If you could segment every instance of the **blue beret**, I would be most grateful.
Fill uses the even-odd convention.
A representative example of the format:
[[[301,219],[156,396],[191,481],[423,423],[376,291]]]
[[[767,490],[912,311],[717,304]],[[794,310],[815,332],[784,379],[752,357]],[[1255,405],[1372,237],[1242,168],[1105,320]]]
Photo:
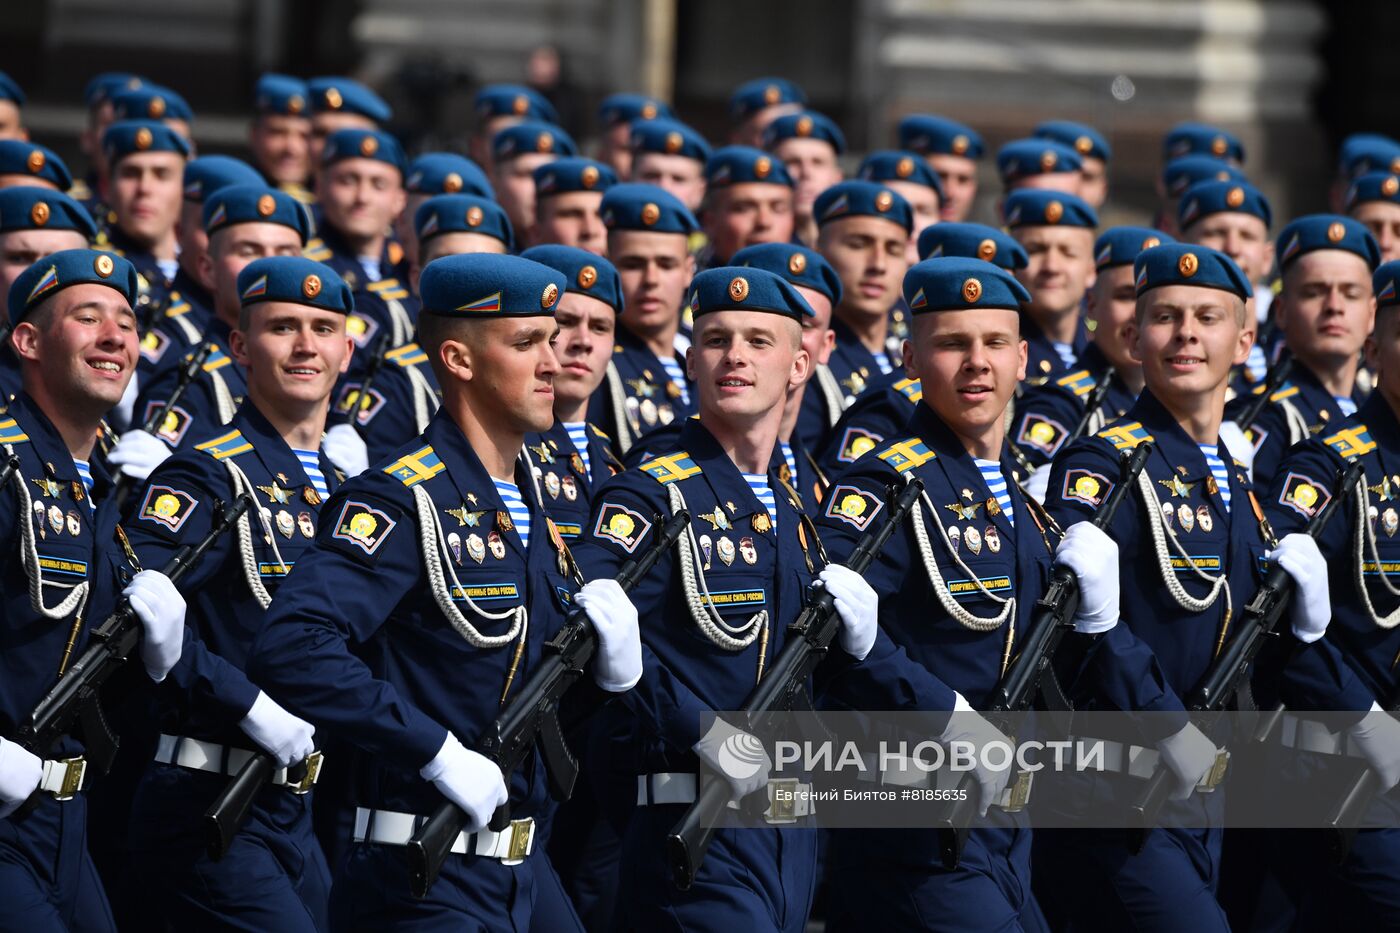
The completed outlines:
[[[977,258],[1005,269],[1019,269],[1028,266],[1028,256],[1024,248],[1012,237],[1002,230],[978,223],[941,222],[927,227],[919,234],[917,245],[920,260],[943,257]]]
[[[1387,201],[1400,204],[1400,178],[1388,171],[1367,173],[1357,178],[1348,189],[1344,202],[1345,209],[1349,211],[1358,204],[1379,201]]]
[[[585,157],[566,157],[538,167],[532,173],[535,184],[537,198],[573,192],[604,192],[619,182],[616,173],[610,166]]]
[[[494,200],[494,190],[485,173],[473,160],[457,154],[445,152],[432,152],[419,155],[408,164],[405,188],[409,193],[430,195],[464,193]]]
[[[567,282],[566,291],[584,295],[602,301],[619,313],[624,305],[619,273],[609,260],[580,248],[557,244],[547,244],[530,248],[521,253],[521,257],[547,266],[562,274]]]
[[[505,128],[495,134],[491,141],[493,157],[498,160],[504,160],[523,155],[539,153],[560,156],[574,156],[578,154],[577,148],[572,138],[561,128],[552,124],[536,121],[525,121]]]
[[[729,100],[728,109],[731,120],[741,121],[766,107],[790,103],[805,104],[807,99],[805,92],[795,83],[787,79],[775,77],[767,77],[749,81],[739,86],[732,94]]]
[[[1272,224],[1272,212],[1268,201],[1259,190],[1244,182],[1205,181],[1192,186],[1182,195],[1178,208],[1178,222],[1183,229],[1197,220],[1212,214],[1229,212],[1249,214],[1262,220],[1267,228]]]
[[[1170,160],[1193,154],[1205,155],[1219,159],[1232,159],[1242,164],[1245,160],[1244,149],[1239,139],[1233,134],[1214,126],[1199,123],[1183,122],[1172,128],[1165,136],[1163,145],[1164,159]]]
[[[985,148],[982,137],[976,131],[962,123],[941,116],[917,114],[904,117],[898,124],[899,147],[925,155],[946,154],[978,159],[984,154]]]
[[[1005,183],[1041,174],[1078,172],[1082,167],[1082,159],[1074,149],[1049,139],[1022,139],[1009,142],[998,151],[997,158],[998,171]]]
[[[218,189],[232,185],[254,185],[265,186],[265,179],[257,170],[240,159],[223,155],[208,155],[194,158],[186,164],[183,179],[185,200],[201,202]]]
[[[0,233],[24,230],[72,230],[80,233],[90,240],[97,236],[96,226],[88,211],[77,201],[65,194],[45,188],[26,186],[13,186],[0,190]]]
[[[142,120],[117,121],[108,126],[102,137],[102,145],[109,163],[113,165],[123,157],[142,152],[155,151],[175,152],[187,158],[191,152],[188,140],[161,122]]]
[[[1163,170],[1163,184],[1169,196],[1179,198],[1193,185],[1206,181],[1225,181],[1239,183],[1247,181],[1245,174],[1235,166],[1209,156],[1189,155],[1168,161]]]
[[[1118,226],[1110,228],[1100,235],[1095,243],[1095,265],[1098,270],[1119,266],[1132,265],[1141,251],[1163,244],[1176,243],[1174,238],[1153,228],[1130,226]]]
[[[116,120],[153,120],[174,119],[190,122],[194,117],[192,109],[183,97],[173,90],[159,85],[147,83],[138,88],[120,91],[111,97]]]
[[[657,186],[634,183],[623,183],[614,186],[605,193],[600,209],[603,223],[608,230],[630,230],[688,235],[699,230],[699,225],[691,211],[673,195]]]
[[[829,117],[815,111],[805,110],[798,113],[781,116],[769,123],[763,134],[763,141],[765,148],[771,149],[779,143],[788,139],[801,138],[808,138],[820,140],[831,145],[838,155],[846,151],[846,140],[840,129]]]
[[[757,267],[722,266],[705,270],[697,274],[692,281],[689,307],[693,320],[697,321],[703,314],[727,310],[757,311],[780,314],[800,322],[805,317],[814,317],[815,313],[806,301],[785,278]]]
[[[374,129],[351,128],[336,131],[327,138],[322,153],[321,164],[328,166],[342,160],[356,158],[364,158],[382,162],[398,169],[402,176],[406,171],[406,159],[402,148],[397,139],[385,131]]]
[[[255,87],[255,108],[257,112],[264,114],[298,116],[307,116],[310,91],[305,81],[288,75],[276,73],[266,73],[259,77]]]
[[[903,227],[907,233],[912,231],[912,209],[906,199],[886,186],[877,183],[860,180],[850,180],[828,187],[817,196],[813,206],[813,214],[819,226],[837,220],[855,216],[871,216],[886,220]]]
[[[427,264],[420,275],[419,288],[423,313],[460,318],[486,318],[552,316],[567,285],[564,275],[555,269],[522,257],[510,255],[473,253],[442,257]]]
[[[1097,214],[1089,204],[1077,196],[1047,189],[1019,189],[1008,194],[1003,204],[1004,219],[1008,228],[1023,226],[1066,226],[1094,228],[1099,224]]]
[[[1086,124],[1064,120],[1052,120],[1043,122],[1036,126],[1032,133],[1033,138],[1050,139],[1074,149],[1081,157],[1094,157],[1106,162],[1111,161],[1112,151],[1106,139],[1098,130]]]
[[[88,283],[105,285],[119,292],[131,306],[136,301],[138,294],[138,275],[133,265],[127,260],[112,253],[88,249],[71,249],[54,253],[39,260],[22,272],[12,285],[8,297],[8,314],[12,326],[20,323],[29,311],[67,287]]]
[[[786,279],[790,284],[809,288],[825,295],[834,306],[840,303],[843,293],[840,277],[821,254],[801,245],[790,243],[765,243],[742,248],[731,257],[730,265],[762,269]]]
[[[286,302],[349,315],[354,308],[352,292],[347,283],[330,267],[310,259],[296,256],[274,256],[253,260],[238,274],[237,283],[241,307],[245,308],[261,302]]]
[[[1032,300],[1029,292],[1010,272],[992,263],[974,258],[945,256],[923,260],[910,268],[903,279],[903,294],[913,314],[937,311],[955,311],[985,308],[1019,310],[1021,304]]]
[[[1397,280],[1400,280],[1400,260],[1394,260],[1381,264],[1375,271],[1373,277],[1373,289],[1378,307],[1385,307],[1400,304],[1400,292],[1397,292]]]
[[[477,92],[474,101],[474,110],[480,120],[503,116],[512,116],[549,123],[557,123],[559,118],[555,108],[544,96],[534,89],[519,84],[492,84],[484,87]]]
[[[746,183],[764,183],[793,187],[793,182],[784,165],[762,150],[748,146],[732,145],[715,150],[705,166],[705,173],[708,185],[711,189]]]
[[[1136,293],[1139,297],[1151,289],[1163,286],[1178,285],[1225,290],[1245,300],[1254,293],[1247,277],[1229,257],[1222,253],[1204,246],[1178,243],[1166,243],[1141,251],[1133,261]]]
[[[102,72],[90,79],[84,89],[84,101],[88,107],[92,108],[111,99],[114,94],[122,90],[139,88],[144,83],[143,79],[134,74],[122,72]]]
[[[307,209],[292,196],[278,189],[269,188],[264,181],[253,184],[238,184],[218,188],[205,198],[202,219],[206,232],[210,234],[229,226],[245,223],[266,223],[283,225],[297,231],[304,245],[311,237],[312,229]]]
[[[20,85],[4,72],[0,70],[0,100],[11,100],[18,106],[22,108],[26,101],[26,97]]]
[[[477,233],[496,238],[505,244],[508,250],[513,250],[515,246],[512,226],[502,207],[496,201],[467,194],[435,195],[422,203],[414,215],[414,231],[421,242],[440,234],[455,233]]]
[[[1342,143],[1339,153],[1339,172],[1349,178],[1377,171],[1400,173],[1400,142],[1381,134],[1359,133],[1348,136]]]
[[[388,122],[392,117],[392,110],[382,98],[363,84],[343,76],[313,77],[306,82],[311,99],[311,109],[313,113],[329,113],[333,112],[358,114],[380,124]]]
[[[1359,222],[1345,216],[1330,214],[1314,214],[1295,219],[1282,230],[1277,241],[1278,264],[1281,270],[1304,253],[1319,250],[1340,250],[1352,252],[1361,257],[1373,271],[1380,263],[1379,247],[1370,231]]]
[[[683,156],[705,163],[711,158],[712,150],[708,142],[696,130],[674,119],[660,118],[651,120],[638,120],[631,125],[629,146],[633,152],[650,152]]]
[[[860,164],[856,174],[861,179],[874,182],[906,182],[923,185],[934,189],[941,202],[945,197],[941,179],[922,157],[911,151],[883,150],[870,153]]]
[[[599,108],[599,123],[606,128],[622,123],[631,123],[637,120],[649,120],[661,118],[674,119],[674,112],[670,106],[656,98],[634,93],[619,93],[610,95],[604,99]]]
[[[27,175],[46,180],[66,191],[73,183],[71,173],[62,159],[49,148],[24,140],[6,139],[0,141],[0,175],[16,174]]]

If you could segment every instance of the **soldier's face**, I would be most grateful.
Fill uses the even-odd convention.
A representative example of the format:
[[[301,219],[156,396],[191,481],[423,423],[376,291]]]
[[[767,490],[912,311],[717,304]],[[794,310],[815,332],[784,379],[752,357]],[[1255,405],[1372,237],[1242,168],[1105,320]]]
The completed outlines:
[[[601,161],[613,168],[619,178],[629,178],[633,167],[634,157],[630,147],[630,123],[620,122],[606,130],[602,137],[602,145],[598,156]]]
[[[1030,292],[1033,301],[1026,308],[1038,321],[1042,316],[1058,316],[1077,308],[1087,288],[1094,283],[1095,271],[1093,256],[1094,233],[1087,228],[1050,226],[1023,226],[1012,229],[1012,234],[1027,252],[1029,262],[1025,268],[1013,270],[1013,274]]]
[[[1224,290],[1178,285],[1152,288],[1139,299],[1137,315],[1129,336],[1130,350],[1142,363],[1147,386],[1162,399],[1189,399],[1224,390],[1232,366],[1244,363],[1253,342],[1253,334],[1243,326],[1244,310],[1242,300]]]
[[[202,222],[202,213],[203,203],[185,199],[182,204],[176,231],[180,249],[179,258],[181,266],[197,275],[198,266],[198,257],[207,251],[208,237]]]
[[[338,161],[325,169],[318,194],[327,222],[343,234],[358,238],[371,238],[386,234],[396,217],[405,209],[406,197],[400,173],[394,166],[372,159],[352,158]]]
[[[962,222],[968,218],[977,193],[977,162],[966,157],[949,154],[932,154],[925,157],[927,162],[940,177],[946,199],[940,207],[941,218],[946,221]]]
[[[1274,307],[1274,313],[1290,350],[1302,360],[1324,369],[1334,368],[1357,356],[1374,324],[1375,308],[1370,270],[1366,262],[1351,252],[1340,250],[1318,250],[1303,254],[1288,265],[1283,277],[1283,286]]]
[[[763,183],[742,183],[713,192],[711,206],[704,213],[706,231],[717,257],[725,260],[744,247],[762,243],[791,241],[794,227],[792,189],[785,186]]]
[[[884,183],[888,187],[906,199],[912,210],[913,221],[906,251],[907,260],[911,265],[918,262],[917,243],[918,235],[922,230],[939,222],[941,218],[938,194],[932,187],[909,182],[893,181]]]
[[[878,217],[862,215],[830,221],[821,227],[818,240],[818,250],[833,267],[842,282],[843,296],[838,311],[840,316],[865,320],[887,315],[898,298],[904,276],[909,267],[907,251],[908,234],[901,225]]]
[[[1120,369],[1136,369],[1140,365],[1128,350],[1128,336],[1135,319],[1136,297],[1132,265],[1119,265],[1100,270],[1093,286],[1087,294],[1086,317],[1096,324],[1092,337],[1113,366]]]
[[[43,396],[74,414],[98,418],[120,400],[134,371],[138,355],[137,319],[125,299],[115,290],[104,285],[84,283],[64,289],[47,302],[52,314],[44,316],[42,307],[33,311],[16,327],[11,339],[19,358],[36,365],[25,367],[27,388],[31,375],[39,384]]]
[[[0,139],[13,139],[24,140],[28,138],[28,134],[22,125],[20,109],[16,103],[10,100],[1,100],[0,105]]]
[[[281,224],[259,223],[241,223],[216,231],[210,239],[209,249],[200,260],[200,282],[213,294],[216,314],[228,325],[236,326],[240,309],[237,279],[243,268],[256,259],[274,256],[300,256],[303,245],[299,233]]]
[[[923,380],[923,400],[961,438],[983,438],[988,431],[1001,432],[1005,409],[1019,382],[1026,377],[1027,345],[1020,337],[1018,312],[1005,309],[980,309],[961,311],[942,311],[915,315],[910,339],[903,348],[906,375]]]
[[[11,286],[23,271],[43,257],[62,250],[87,248],[87,240],[82,234],[71,230],[23,230],[0,234],[0,294],[7,295]]]
[[[1203,245],[1224,253],[1237,263],[1252,283],[1264,281],[1272,269],[1274,254],[1274,246],[1263,220],[1250,214],[1235,212],[1219,212],[1200,219],[1186,227],[1182,232],[1182,239],[1187,242]]]
[[[346,334],[346,315],[289,302],[264,302],[251,306],[246,330],[234,330],[230,337],[230,349],[235,359],[246,368],[250,394],[285,415],[299,417],[325,410],[338,377],[348,369],[354,343]]]
[[[1079,195],[1095,209],[1101,208],[1106,199],[1108,187],[1107,165],[1097,157],[1087,156],[1082,159],[1082,168],[1080,172]]]
[[[1351,210],[1350,216],[1365,225],[1377,240],[1383,262],[1400,258],[1400,205],[1387,201],[1378,201],[1359,204]]]
[[[687,375],[695,381],[701,414],[718,416],[733,427],[747,426],[767,418],[781,417],[784,400],[790,391],[806,381],[810,367],[809,355],[801,346],[800,324],[788,316],[765,312],[726,310],[705,314],[696,320],[693,343],[686,353]]]
[[[311,121],[305,117],[277,114],[261,115],[254,123],[250,132],[250,146],[255,164],[277,184],[303,184],[308,179],[311,169]]]
[[[530,233],[531,245],[554,243],[577,247],[601,256],[607,256],[607,232],[601,220],[600,206],[603,196],[601,192],[580,191],[548,196],[538,201],[536,208],[536,222]]]
[[[555,317],[560,330],[554,344],[560,368],[555,378],[556,407],[571,411],[587,401],[602,382],[613,348],[616,314],[612,307],[596,298],[570,291],[561,296]]]
[[[835,149],[825,141],[808,138],[794,138],[781,141],[773,150],[775,156],[783,162],[794,182],[795,187],[794,208],[796,215],[810,218],[814,201],[821,192],[843,180]]]
[[[815,372],[815,367],[828,361],[835,346],[835,335],[830,326],[833,310],[831,300],[823,293],[807,287],[797,285],[793,286],[807,301],[814,312],[814,317],[804,317],[801,322],[802,334],[801,340],[803,349],[807,352],[810,361],[809,376]]]
[[[706,187],[702,163],[686,156],[651,152],[641,152],[632,156],[632,181],[655,185],[672,194],[693,212],[698,211],[703,201]]]
[[[470,365],[469,391],[475,413],[490,428],[518,433],[547,430],[554,422],[553,408],[555,399],[553,383],[560,367],[553,345],[558,329],[556,321],[546,316],[472,322],[472,327],[480,327],[469,343]]]
[[[514,229],[523,232],[529,231],[535,219],[535,186],[533,176],[534,169],[557,160],[557,155],[540,153],[528,153],[494,163],[492,170],[492,182],[498,201],[510,220]]]
[[[1366,341],[1366,364],[1375,371],[1377,380],[1376,387],[1394,410],[1400,413],[1400,313],[1395,306],[1388,306],[1377,311],[1376,323],[1373,333]]]
[[[313,114],[310,120],[309,155],[310,165],[319,165],[327,138],[342,129],[377,129],[376,123],[368,117],[359,114],[343,112],[323,112]]]
[[[154,244],[172,234],[183,202],[182,184],[185,160],[180,154],[172,152],[144,152],[125,156],[115,165],[109,191],[112,209],[116,213],[120,230],[142,245]]]
[[[638,335],[672,332],[679,327],[680,308],[694,272],[694,260],[686,248],[686,238],[681,234],[628,231],[613,231],[608,237],[610,258],[619,273],[624,301],[621,322]]]

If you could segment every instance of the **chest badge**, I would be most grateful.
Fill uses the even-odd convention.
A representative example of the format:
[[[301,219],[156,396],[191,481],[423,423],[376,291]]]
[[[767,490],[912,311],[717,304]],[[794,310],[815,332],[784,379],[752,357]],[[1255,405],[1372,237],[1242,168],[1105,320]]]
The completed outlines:
[[[947,509],[953,512],[961,519],[967,521],[971,521],[975,520],[979,509],[983,507],[983,503],[978,502],[974,502],[970,504],[956,503],[957,502],[943,506]]]
[[[1214,523],[1212,514],[1208,506],[1203,504],[1196,510],[1196,520],[1202,531],[1208,534],[1213,531]]]
[[[725,536],[720,536],[716,545],[716,549],[722,562],[727,566],[733,563],[735,556],[735,547],[732,541]]]
[[[1158,483],[1166,488],[1172,497],[1179,497],[1184,498],[1189,496],[1196,483],[1188,483],[1181,480],[1179,476],[1173,475],[1169,480],[1157,480]]]
[[[471,511],[466,508],[465,502],[460,508],[452,509],[445,509],[444,512],[451,517],[456,518],[459,523],[459,527],[475,527],[479,525],[481,517],[485,514],[485,510],[479,511]]]
[[[983,535],[986,545],[990,553],[996,554],[1000,552],[1001,548],[1001,543],[999,534],[997,530],[994,526],[989,525],[986,529]]]
[[[60,487],[58,483],[51,478],[45,477],[43,478],[37,478],[30,480],[41,490],[41,494],[50,498],[57,498],[60,494]]]
[[[709,522],[712,530],[729,530],[731,527],[731,523],[728,517],[723,510],[717,506],[712,513],[701,513],[699,517]]]
[[[772,529],[773,525],[772,521],[769,515],[764,511],[753,516],[751,522],[753,529],[760,533],[766,533]]]
[[[259,485],[255,487],[269,497],[270,502],[281,505],[285,505],[291,502],[292,494],[292,490],[284,488],[276,483],[269,485]]]
[[[1178,507],[1177,516],[1183,531],[1189,533],[1194,529],[1195,523],[1195,516],[1189,504],[1183,503]]]
[[[753,537],[746,536],[740,539],[739,546],[739,552],[744,562],[750,565],[756,564],[757,560],[757,554]]]
[[[969,549],[973,555],[977,555],[981,552],[983,543],[981,533],[974,527],[969,527],[964,534],[964,539]]]

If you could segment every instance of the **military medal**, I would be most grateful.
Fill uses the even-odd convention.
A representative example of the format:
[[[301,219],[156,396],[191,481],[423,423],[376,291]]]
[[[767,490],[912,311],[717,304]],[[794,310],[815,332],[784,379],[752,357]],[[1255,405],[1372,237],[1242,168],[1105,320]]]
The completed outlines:
[[[965,487],[960,490],[961,497],[969,502],[972,502],[974,498],[973,492],[968,488]]]
[[[502,531],[508,532],[513,529],[514,525],[509,512],[504,510],[497,511],[496,523],[498,528]]]
[[[1194,514],[1189,504],[1183,503],[1178,507],[1177,517],[1183,531],[1188,533],[1193,530],[1195,522]]]
[[[483,561],[485,554],[485,546],[483,540],[478,534],[472,533],[466,538],[466,549],[468,554],[473,560],[479,564]]]
[[[577,452],[570,455],[570,468],[576,473],[581,476],[585,475],[585,466],[581,455]]]
[[[545,490],[552,499],[558,499],[561,489],[561,482],[557,474],[551,472],[544,475],[544,483]]]
[[[986,529],[983,535],[988,550],[992,553],[999,553],[1001,548],[1000,538],[996,528],[990,524]]]
[[[295,522],[291,512],[284,510],[279,510],[276,516],[276,526],[278,530],[284,537],[289,538],[292,536],[295,530]]]
[[[1212,532],[1213,528],[1213,518],[1208,506],[1203,504],[1198,507],[1196,514],[1196,520],[1203,532],[1208,533]]]
[[[281,472],[277,472],[276,476],[279,482],[285,485],[288,481],[286,474]]]
[[[1367,486],[1369,491],[1377,496],[1380,501],[1388,501],[1395,497],[1391,482],[1390,477],[1383,477],[1381,483]]]
[[[751,518],[751,523],[754,530],[760,533],[766,533],[771,530],[773,523],[765,508],[765,511],[756,514]]]
[[[72,491],[73,499],[77,502],[82,502],[85,498],[85,489],[81,481],[72,481]]]
[[[699,544],[704,557],[703,570],[709,571],[711,568],[712,541],[709,535],[705,534],[699,537]]]
[[[283,488],[276,483],[269,485],[259,485],[255,487],[268,496],[270,501],[274,503],[283,505],[288,504],[291,500],[291,491]]]
[[[982,508],[983,503],[975,502],[969,505],[955,502],[944,506],[947,509],[954,512],[961,519],[967,521],[971,521],[975,520],[978,509]]]
[[[310,512],[303,511],[298,513],[297,520],[297,526],[304,538],[311,539],[315,537],[315,525],[312,516]]]
[[[988,515],[991,517],[996,517],[1002,513],[1002,509],[999,503],[994,496],[989,496],[984,504]]]
[[[639,426],[639,417],[640,403],[636,397],[628,397],[625,401],[624,405],[629,423],[635,428]]]
[[[1175,511],[1173,507],[1170,503],[1162,503],[1161,508],[1162,515],[1165,526],[1170,529],[1174,521]]]
[[[487,545],[493,557],[499,560],[505,558],[505,547],[499,532],[492,531],[488,534]]]
[[[76,537],[80,534],[81,528],[81,521],[78,511],[70,509],[66,514],[66,526],[69,534]]]
[[[38,533],[41,540],[46,538],[47,532],[45,524],[45,506],[40,500],[33,502],[33,520]]]
[[[567,501],[576,501],[578,494],[577,483],[572,475],[564,475],[560,480],[561,488],[564,496]]]
[[[1395,508],[1387,508],[1382,514],[1381,521],[1382,528],[1388,537],[1393,537],[1400,528],[1400,517]]]
[[[952,526],[947,529],[947,535],[952,552],[956,555],[959,551],[962,537],[959,527]]]
[[[981,535],[975,527],[969,527],[964,534],[964,540],[974,556],[980,554],[982,547],[982,540]]]
[[[479,523],[481,516],[485,514],[485,511],[469,511],[464,502],[461,508],[453,509],[445,509],[444,512],[459,521],[459,527],[469,526],[470,527],[476,527]]]
[[[49,478],[34,478],[31,481],[39,487],[43,495],[52,498],[57,498],[60,494],[60,488],[57,482]]]
[[[537,459],[542,463],[549,464],[554,462],[554,458],[550,449],[546,443],[543,442],[536,446],[531,446],[527,445],[527,449],[536,455]]]
[[[58,505],[53,505],[49,507],[47,514],[48,522],[55,534],[60,534],[63,529],[65,521],[65,517],[62,509]]]
[[[728,516],[717,506],[713,512],[708,514],[704,513],[699,514],[701,518],[709,522],[712,530],[728,530],[731,526]]]
[[[462,548],[460,536],[455,532],[447,534],[447,543],[455,561],[460,566],[462,563]]]
[[[648,426],[654,426],[658,420],[658,409],[654,401],[648,398],[642,400],[639,411],[643,422]]]
[[[663,425],[668,425],[674,421],[675,415],[672,406],[668,404],[664,404],[658,407],[658,418]]]
[[[1167,488],[1170,492],[1171,496],[1184,498],[1189,495],[1195,483],[1187,483],[1182,481],[1179,476],[1173,475],[1170,479],[1164,480],[1157,480],[1157,482]]]
[[[735,557],[735,547],[732,541],[725,536],[720,536],[715,547],[722,562],[727,566],[731,565]]]
[[[753,537],[746,536],[740,539],[739,546],[739,551],[742,558],[747,564],[754,565],[757,561],[757,555]]]
[[[303,487],[302,495],[304,500],[308,505],[317,506],[322,503],[322,498],[313,485],[307,485]]]

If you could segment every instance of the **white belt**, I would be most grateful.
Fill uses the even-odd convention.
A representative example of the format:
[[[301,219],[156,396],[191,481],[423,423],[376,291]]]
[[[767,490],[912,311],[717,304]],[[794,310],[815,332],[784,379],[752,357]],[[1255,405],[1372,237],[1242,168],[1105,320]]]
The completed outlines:
[[[773,825],[788,824],[813,814],[815,810],[812,793],[812,785],[793,778],[774,778],[769,780],[767,787],[769,806],[764,815],[765,821]],[[637,776],[637,806],[693,803],[697,797],[697,777],[693,773],[665,772]],[[727,805],[732,809],[738,809],[738,802],[731,800]]]
[[[195,739],[161,734],[154,759],[158,763],[171,764],[188,769],[235,776],[255,753],[249,750],[220,745]],[[297,793],[305,793],[316,783],[321,765],[321,754],[315,751],[306,759],[307,775],[302,781],[289,781],[286,768],[277,769],[270,784],[286,787]]]
[[[1151,779],[1162,764],[1160,752],[1154,748],[1090,737],[1076,736],[1071,741],[1086,743],[1086,747],[1103,746],[1103,771],[1124,774],[1134,778]],[[1228,751],[1217,749],[1216,763],[1196,787],[1197,792],[1209,792],[1215,790],[1224,778],[1230,756]]]
[[[505,865],[520,864],[532,852],[535,824],[532,818],[512,820],[509,830],[498,833],[487,829],[474,833],[460,832],[450,848],[453,854],[464,855],[469,853],[499,860]],[[356,808],[354,841],[392,845],[406,845],[428,818],[401,812]]]
[[[927,768],[916,764],[914,759],[904,756],[889,755],[885,760],[886,767],[881,769],[875,755],[863,755],[864,766],[860,776],[861,780],[890,786],[945,791],[956,791],[965,776],[970,776],[971,772],[954,770],[950,768]],[[993,806],[1011,812],[1019,811],[1027,805],[1034,777],[1034,772],[1020,771],[1008,784]]]
[[[1323,722],[1307,719],[1285,711],[1281,718],[1279,741],[1285,747],[1313,753],[1336,756],[1363,757],[1361,752],[1349,735],[1333,731]]]
[[[37,789],[53,796],[57,801],[65,801],[73,798],[83,788],[86,766],[86,760],[82,757],[60,760],[44,760],[42,764],[42,776]]]

